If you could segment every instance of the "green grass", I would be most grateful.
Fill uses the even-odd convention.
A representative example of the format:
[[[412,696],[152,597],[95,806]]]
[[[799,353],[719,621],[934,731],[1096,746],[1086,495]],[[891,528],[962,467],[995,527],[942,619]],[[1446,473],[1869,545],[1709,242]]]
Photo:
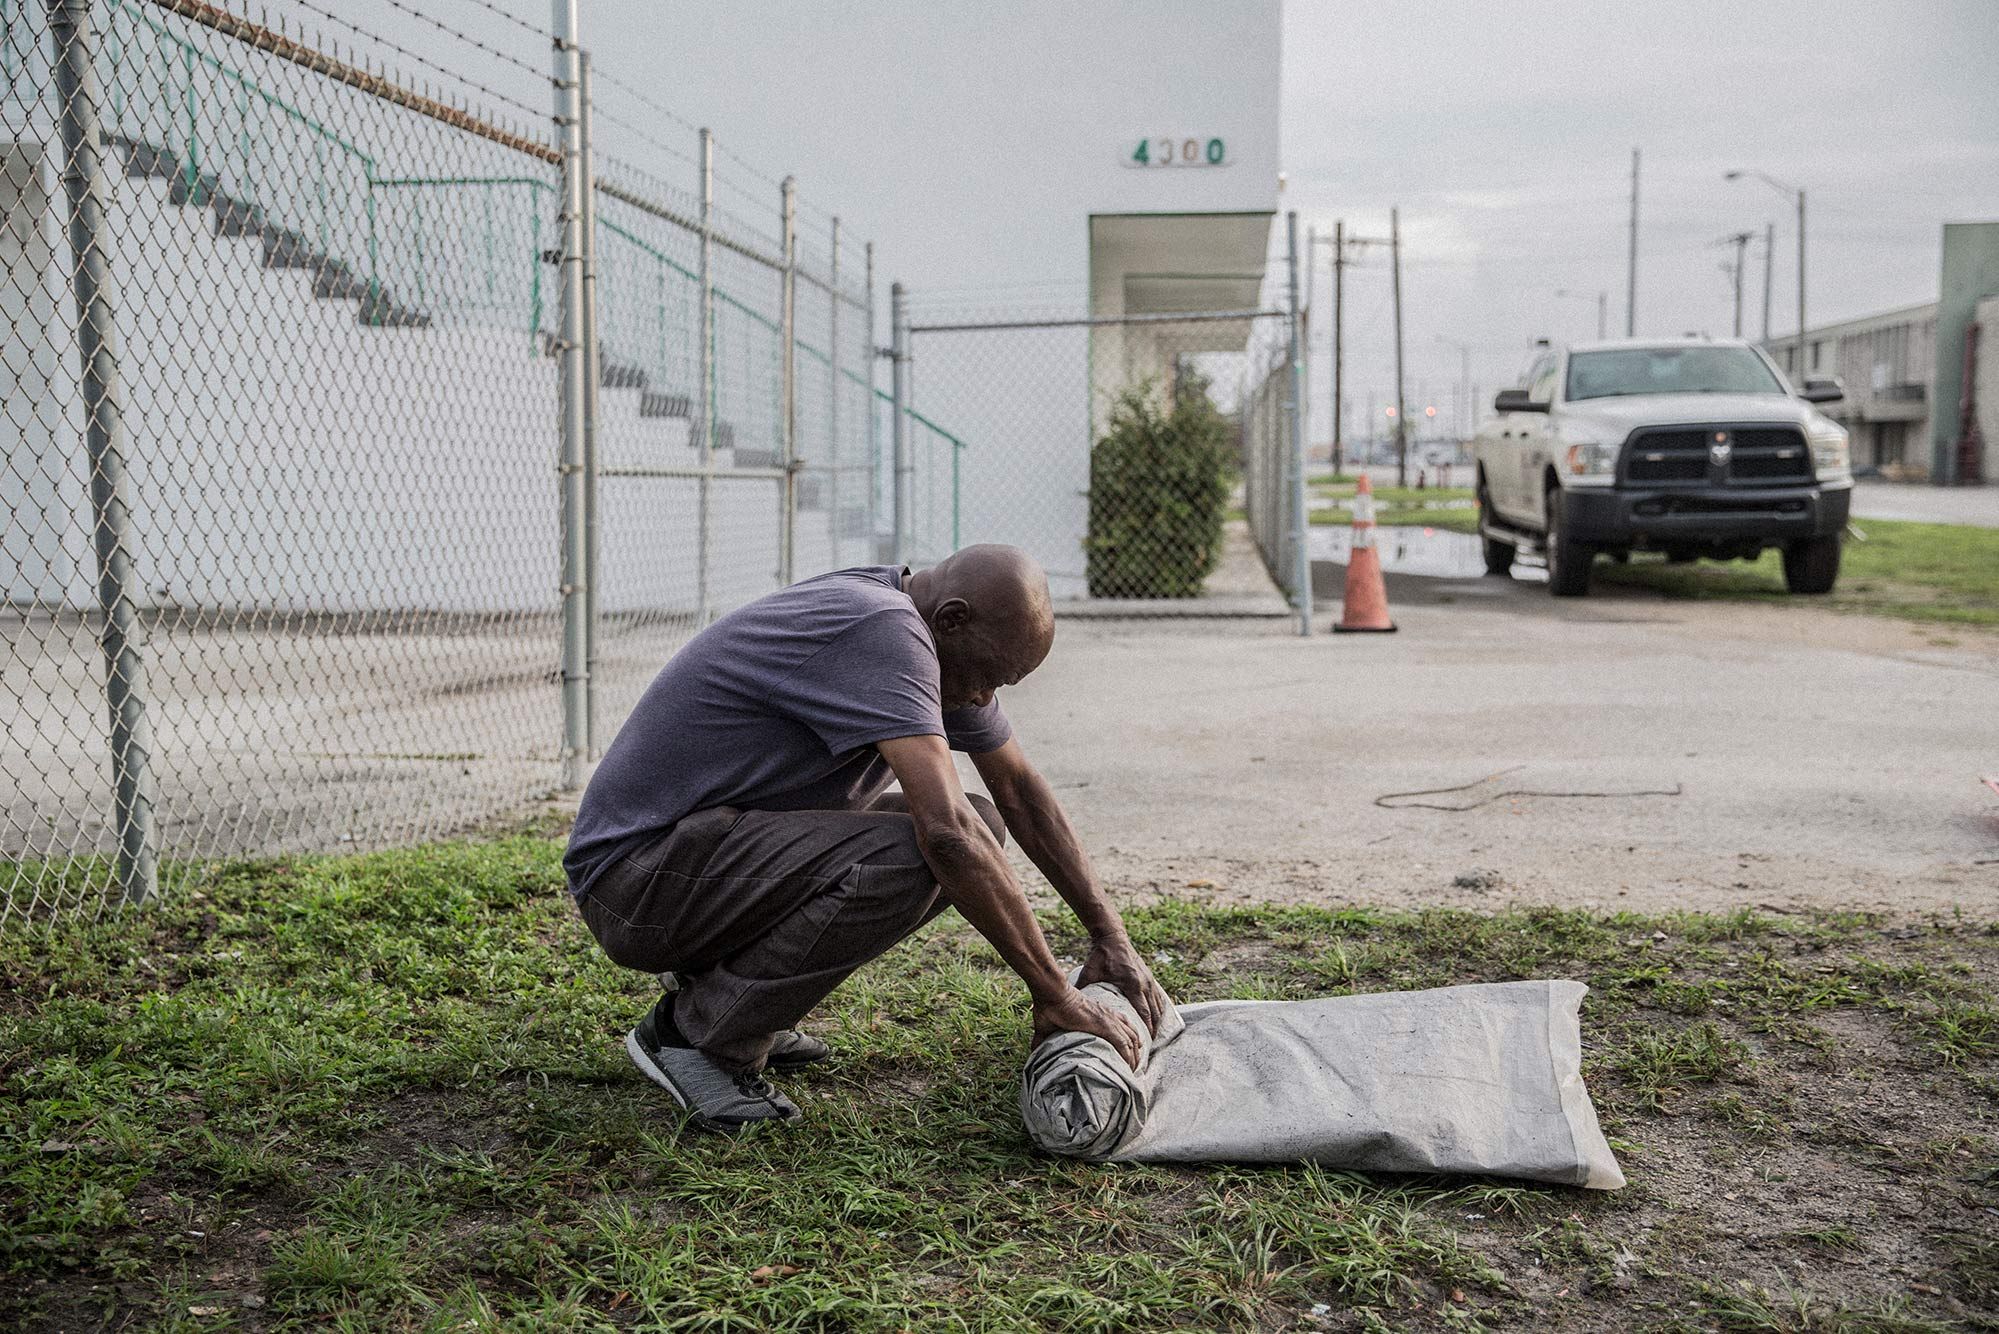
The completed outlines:
[[[829,1067],[786,1080],[807,1120],[732,1140],[699,1134],[626,1064],[617,1039],[651,997],[647,980],[604,963],[562,894],[558,843],[519,838],[370,856],[224,866],[160,906],[120,920],[0,935],[0,1327],[689,1329],[1168,1328],[1911,1328],[1991,1304],[1995,1269],[1986,1209],[1999,1204],[1993,1102],[1999,933],[1948,918],[1889,933],[1870,916],[1407,912],[1157,904],[1130,914],[1132,934],[1177,997],[1316,995],[1544,975],[1586,979],[1585,1075],[1633,1184],[1614,1196],[1501,1182],[1364,1177],[1316,1167],[1163,1169],[1071,1164],[1030,1152],[1013,1103],[1027,1037],[1023,992],[983,943],[949,918],[849,981],[810,1026],[837,1049]],[[1082,943],[1056,920],[1057,946],[1073,955]],[[1810,1286],[1773,1289],[1779,1271]]]
[[[1477,531],[1477,510],[1470,505],[1475,493],[1469,488],[1424,488],[1384,486],[1374,490],[1378,526],[1427,526],[1471,534]],[[1346,504],[1356,492],[1351,478],[1335,482],[1316,481],[1310,489],[1313,496],[1342,502],[1332,507],[1312,510],[1308,521],[1317,526],[1344,526],[1352,522],[1351,510]]]
[[[1856,520],[1853,525],[1865,539],[1849,536],[1845,546],[1839,583],[1832,594],[1804,602],[1921,621],[1999,626],[1999,530],[1965,526],[1882,520]],[[1639,555],[1624,567],[1599,561],[1596,576],[1608,584],[1650,588],[1677,597],[1732,600],[1787,599],[1779,553],[1767,550],[1754,562],[1702,562],[1676,566]]]

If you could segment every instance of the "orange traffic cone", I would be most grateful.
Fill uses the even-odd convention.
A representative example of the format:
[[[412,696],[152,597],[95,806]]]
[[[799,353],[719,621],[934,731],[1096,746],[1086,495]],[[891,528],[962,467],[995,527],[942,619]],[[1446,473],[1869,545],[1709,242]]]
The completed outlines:
[[[1353,506],[1353,531],[1345,583],[1342,618],[1334,628],[1336,632],[1394,632],[1396,628],[1389,615],[1385,586],[1375,541],[1374,502],[1369,477],[1364,473],[1359,476]]]

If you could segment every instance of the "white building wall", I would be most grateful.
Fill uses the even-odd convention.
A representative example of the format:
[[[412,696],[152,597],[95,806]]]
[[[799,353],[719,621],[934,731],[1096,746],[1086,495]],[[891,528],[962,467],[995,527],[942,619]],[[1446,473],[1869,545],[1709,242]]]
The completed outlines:
[[[347,613],[422,609],[474,613],[553,609],[558,603],[557,362],[536,352],[525,329],[456,324],[424,329],[362,326],[354,300],[315,299],[305,271],[264,268],[259,239],[214,236],[209,210],[172,204],[165,182],[111,173],[106,231],[117,324],[136,577],[153,604],[207,609]],[[0,347],[6,420],[27,425],[9,438],[0,496],[12,530],[0,571],[6,602],[85,607],[94,603],[73,312],[50,167],[43,161],[4,230],[9,270]],[[696,482],[607,478],[602,485],[602,610],[681,612],[695,608]],[[774,481],[723,479],[714,488],[715,598],[724,605],[776,586],[778,486]],[[691,466],[696,459],[686,418],[641,418],[637,390],[601,390],[606,465]],[[800,523],[798,568],[819,569],[830,556],[824,524]]]

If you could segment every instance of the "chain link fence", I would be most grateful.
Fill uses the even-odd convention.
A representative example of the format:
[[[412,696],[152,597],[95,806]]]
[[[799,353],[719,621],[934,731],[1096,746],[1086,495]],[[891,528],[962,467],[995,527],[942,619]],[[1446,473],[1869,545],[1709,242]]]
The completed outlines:
[[[871,250],[814,221],[806,237],[789,184],[754,218],[746,191],[718,203],[711,142],[703,134],[698,188],[675,187],[592,147],[588,61],[570,36],[555,41],[556,120],[523,126],[198,0],[0,0],[0,433],[0,678],[0,921],[99,913],[187,879],[218,858],[402,844],[481,827],[574,780],[672,650],[711,618],[794,577],[883,557],[896,546],[889,394],[876,386]],[[953,533],[959,447],[948,431],[910,413],[915,431],[950,443],[907,463],[903,543],[936,555]]]
[[[921,533],[912,554],[921,560],[964,543],[991,541],[1022,545],[1046,567],[1057,600],[1131,613],[1280,611],[1295,589],[1295,437],[1292,429],[1289,318],[1285,310],[1264,308],[1102,318],[961,318],[910,320],[905,329],[915,471],[941,487],[947,474],[931,454],[949,449],[953,527],[949,536]],[[927,491],[919,498],[936,514],[943,509]]]

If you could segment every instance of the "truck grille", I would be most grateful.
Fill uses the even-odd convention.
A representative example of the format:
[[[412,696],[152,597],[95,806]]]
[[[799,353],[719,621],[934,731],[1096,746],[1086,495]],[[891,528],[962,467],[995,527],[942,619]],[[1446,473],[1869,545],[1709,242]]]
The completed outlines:
[[[1792,427],[1739,427],[1717,426],[1642,429],[1631,434],[1622,453],[1625,481],[1638,484],[1710,483],[1752,486],[1810,483],[1813,479],[1809,450],[1801,432]],[[1727,436],[1727,462],[1715,465],[1709,452],[1719,436]]]

